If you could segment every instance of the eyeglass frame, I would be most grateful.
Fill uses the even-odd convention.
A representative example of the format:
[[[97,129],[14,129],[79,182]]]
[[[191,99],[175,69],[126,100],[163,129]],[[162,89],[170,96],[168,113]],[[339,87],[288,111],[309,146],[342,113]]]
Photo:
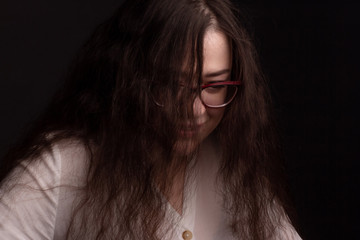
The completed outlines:
[[[221,108],[226,106],[232,102],[236,95],[238,90],[238,88],[236,88],[236,90],[234,94],[231,99],[226,102],[226,103],[216,106],[209,105],[205,103],[204,102],[201,97],[201,91],[207,88],[215,86],[227,85],[234,86],[239,86],[241,85],[241,81],[219,81],[221,82],[217,82],[201,85],[201,90],[199,96],[199,97],[201,101],[206,107],[213,108]],[[157,106],[162,107],[164,107],[164,105],[159,103],[154,99],[153,100]]]
[[[203,90],[210,87],[217,86],[226,85],[235,86],[239,86],[241,85],[241,81],[221,81],[223,82],[218,82],[201,85],[201,91]],[[220,105],[216,106],[209,105],[204,102],[201,97],[201,92],[200,93],[200,99],[203,104],[207,107],[212,108],[221,108],[226,106],[232,102],[236,95],[238,90],[238,88],[236,88],[236,90],[234,94],[231,99],[227,101],[227,102]]]

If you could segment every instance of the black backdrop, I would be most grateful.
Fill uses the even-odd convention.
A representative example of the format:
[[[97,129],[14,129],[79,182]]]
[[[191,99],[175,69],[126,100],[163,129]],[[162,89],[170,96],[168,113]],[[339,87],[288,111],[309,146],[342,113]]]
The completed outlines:
[[[282,135],[291,195],[298,213],[300,232],[304,239],[346,239],[355,238],[356,229],[360,222],[357,191],[359,187],[359,180],[356,176],[359,169],[359,130],[358,123],[360,119],[359,108],[359,54],[360,4],[348,2],[336,3],[329,2],[325,4],[304,2],[283,4],[257,0],[259,1],[245,1],[252,25],[254,40],[258,48],[263,68],[268,78],[273,95],[277,117]],[[1,115],[0,130],[0,156],[12,144],[46,105],[66,72],[66,68],[78,49],[97,24],[107,18],[122,1],[110,0],[103,1],[87,0],[69,1],[21,0],[15,1],[3,0],[0,4],[0,106]]]

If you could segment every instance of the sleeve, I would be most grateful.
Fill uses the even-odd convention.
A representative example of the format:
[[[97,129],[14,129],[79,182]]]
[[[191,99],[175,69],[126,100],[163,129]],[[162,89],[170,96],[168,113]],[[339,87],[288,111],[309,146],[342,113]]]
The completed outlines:
[[[60,182],[61,170],[61,161],[59,161],[59,157],[55,156],[53,151],[46,151],[35,161],[32,162],[24,161],[16,168],[8,178],[0,190],[0,235],[2,239],[53,239],[56,220],[59,192],[58,186]]]

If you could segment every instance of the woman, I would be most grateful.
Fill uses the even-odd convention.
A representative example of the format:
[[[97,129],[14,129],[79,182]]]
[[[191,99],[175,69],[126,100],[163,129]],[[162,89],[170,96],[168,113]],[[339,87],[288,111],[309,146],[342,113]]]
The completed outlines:
[[[1,163],[0,236],[10,239],[300,239],[286,214],[287,206],[280,180],[281,173],[275,134],[270,113],[269,99],[262,75],[257,65],[254,49],[244,28],[239,23],[238,14],[228,0],[164,0],[130,1],[124,3],[111,19],[99,26],[80,52],[71,70],[67,81],[32,131]]]

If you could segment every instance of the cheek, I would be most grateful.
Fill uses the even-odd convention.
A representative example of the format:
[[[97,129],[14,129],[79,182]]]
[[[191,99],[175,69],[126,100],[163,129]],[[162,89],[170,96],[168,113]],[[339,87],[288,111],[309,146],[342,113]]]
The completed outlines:
[[[206,111],[206,113],[208,117],[208,121],[204,130],[202,134],[206,135],[201,137],[205,137],[212,133],[219,124],[224,114],[224,110],[223,108],[217,109],[212,109],[208,108]]]
[[[208,116],[211,123],[217,126],[223,117],[224,113],[224,108],[214,109],[208,108],[207,111]]]

